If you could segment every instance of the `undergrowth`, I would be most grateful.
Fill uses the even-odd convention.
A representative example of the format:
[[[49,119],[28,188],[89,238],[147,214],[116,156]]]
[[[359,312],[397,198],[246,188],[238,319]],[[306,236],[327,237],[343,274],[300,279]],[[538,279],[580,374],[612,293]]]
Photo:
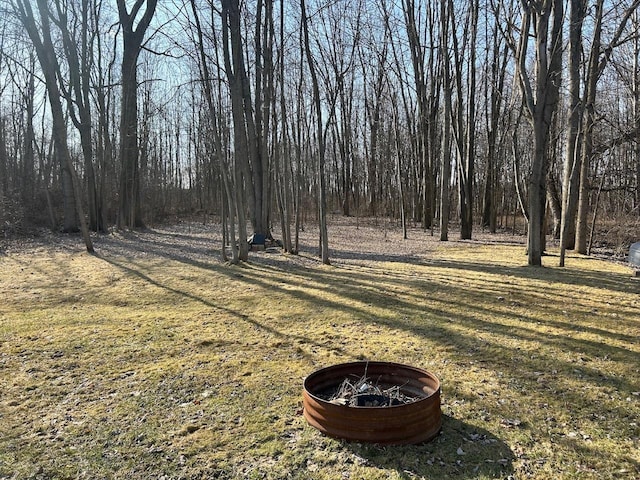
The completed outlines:
[[[545,268],[527,268],[521,245],[453,242],[445,245],[433,242],[406,261],[387,256],[364,255],[362,261],[339,261],[352,250],[333,248],[333,266],[323,266],[303,251],[301,257],[272,253],[252,253],[250,263],[236,267],[220,263],[213,251],[196,252],[196,257],[150,253],[146,255],[85,254],[79,249],[26,249],[0,258],[0,479],[150,479],[247,479],[639,478],[640,350],[640,282],[623,266],[580,256],[569,256],[566,268],[558,268],[556,255],[545,257]],[[443,429],[437,438],[426,445],[390,447],[352,443],[327,438],[305,423],[301,408],[302,379],[317,368],[358,359],[392,361],[419,366],[435,373],[442,383]]]

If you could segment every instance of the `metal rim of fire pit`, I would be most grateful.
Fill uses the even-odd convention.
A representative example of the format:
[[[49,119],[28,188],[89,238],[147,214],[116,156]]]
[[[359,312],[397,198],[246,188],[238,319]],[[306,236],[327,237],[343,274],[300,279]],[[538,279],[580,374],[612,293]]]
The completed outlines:
[[[434,374],[416,367],[390,362],[363,361],[334,365],[315,371],[304,380],[303,397],[303,414],[308,423],[326,435],[347,440],[385,445],[417,444],[426,442],[434,438],[440,430],[442,425],[440,402],[440,382]],[[319,395],[338,386],[345,378],[366,376],[373,381],[386,386],[399,386],[404,391],[418,399],[410,403],[382,407],[338,405],[322,398]]]

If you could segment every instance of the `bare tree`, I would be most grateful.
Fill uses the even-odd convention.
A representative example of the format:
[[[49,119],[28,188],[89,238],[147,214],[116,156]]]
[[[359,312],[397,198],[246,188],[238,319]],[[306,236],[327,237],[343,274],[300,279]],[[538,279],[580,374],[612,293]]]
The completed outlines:
[[[559,265],[564,266],[566,248],[573,248],[575,241],[575,215],[577,207],[580,165],[579,132],[582,113],[582,105],[580,91],[580,74],[582,50],[583,23],[587,4],[587,0],[571,0],[569,35],[569,125],[564,161],[562,197],[562,213],[560,239],[560,254]]]
[[[449,50],[449,41],[450,33],[449,29],[450,21],[453,15],[449,13],[449,8],[453,3],[441,1],[440,6],[440,43],[442,67],[442,85],[444,97],[444,103],[442,143],[442,162],[440,182],[440,241],[448,241],[448,229],[450,217],[450,195],[451,173],[451,147],[452,97],[451,58]]]
[[[36,75],[35,70],[35,59],[31,53],[29,61],[29,67],[27,83],[26,87],[22,94],[25,107],[25,127],[22,152],[22,169],[20,177],[21,181],[21,196],[24,207],[28,209],[33,203],[34,198],[35,168],[35,154],[34,147],[36,142],[34,129],[35,103],[35,81]],[[77,222],[74,217],[72,224],[65,225],[66,231],[72,231],[77,229]]]
[[[395,138],[395,160],[396,178],[398,194],[398,199],[401,223],[403,234],[403,239],[408,239],[407,226],[407,221],[405,211],[405,204],[404,181],[402,173],[403,167],[403,158],[405,154],[406,147],[403,147],[402,137],[400,129],[400,118],[397,98],[392,98],[393,124],[393,134]]]
[[[634,126],[637,132],[634,145],[634,159],[636,167],[635,176],[636,185],[635,196],[635,207],[640,217],[640,36],[636,35],[634,39],[633,48],[633,64],[632,87],[633,109]],[[636,10],[633,19],[633,26],[637,32],[640,28],[640,16]]]
[[[233,181],[235,185],[235,192],[237,208],[239,241],[240,247],[240,260],[244,261],[248,260],[248,253],[245,210],[247,205],[245,194],[245,189],[249,192],[250,204],[254,204],[254,198],[249,171],[249,158],[257,153],[255,126],[252,119],[246,115],[249,108],[246,104],[250,99],[247,95],[248,81],[245,68],[240,28],[240,8],[238,0],[222,0],[222,43],[226,73],[229,83],[232,107],[234,147],[234,159],[235,165]],[[252,134],[248,132],[248,125],[252,125]]]
[[[384,100],[383,93],[389,82],[387,74],[387,59],[389,47],[394,47],[390,25],[389,13],[386,0],[382,0],[379,5],[385,24],[384,35],[381,39],[372,38],[370,43],[373,51],[367,55],[363,45],[359,45],[359,59],[362,70],[364,105],[364,112],[368,125],[368,145],[366,165],[366,184],[365,188],[367,195],[366,201],[368,214],[376,217],[379,212],[379,205],[381,193],[380,183],[379,136],[381,121],[381,114]],[[373,79],[369,80],[369,71],[374,71]]]
[[[5,121],[4,117],[0,113],[0,221],[4,221],[5,207],[5,196],[8,189],[7,167],[8,157],[6,134]],[[6,38],[4,34],[4,30],[6,27],[4,21],[0,21],[0,25],[2,29],[2,35],[0,35],[0,75],[4,75],[5,57],[4,50]],[[2,99],[6,87],[3,81],[0,85],[0,99]]]
[[[271,196],[271,164],[272,152],[270,144],[274,95],[274,78],[273,47],[275,35],[273,19],[273,2],[260,0],[256,4],[255,16],[254,55],[253,61],[254,95],[252,95],[249,72],[245,60],[245,43],[241,28],[241,3],[237,0],[222,0],[223,24],[223,48],[225,55],[225,68],[230,83],[234,128],[234,141],[237,165],[244,181],[235,185],[245,189],[243,203],[247,205],[254,234],[259,234],[270,238]],[[246,227],[239,225],[240,239]]]
[[[8,161],[7,138],[6,123],[4,116],[0,114],[0,219],[4,224],[6,195],[9,187],[8,176],[8,171],[7,167]],[[4,74],[4,66],[5,60],[4,56],[5,34],[0,35],[0,75]],[[0,99],[2,99],[6,87],[4,84],[0,84]]]
[[[116,67],[116,56],[114,51],[110,56],[108,50],[111,45],[115,51],[116,39],[107,42],[108,37],[98,34],[95,38],[95,49],[92,73],[94,77],[93,88],[93,96],[95,104],[94,111],[96,127],[94,134],[95,152],[95,162],[97,182],[97,196],[103,203],[102,213],[105,218],[104,223],[113,222],[114,218],[108,216],[107,211],[111,211],[111,207],[117,200],[112,193],[117,191],[118,180],[116,175],[117,151],[115,144],[116,138],[113,126],[116,124],[114,106],[117,102],[113,93],[115,91],[113,78]],[[97,20],[102,17],[103,4],[102,0],[91,3],[93,13],[89,16],[95,21],[94,27],[97,31],[98,25]]]
[[[528,253],[528,265],[541,266],[541,259],[544,248],[543,238],[544,234],[543,226],[546,197],[546,181],[549,163],[548,158],[549,134],[552,118],[555,113],[558,102],[562,68],[562,46],[563,0],[543,0],[539,2],[531,0],[521,0],[522,23],[520,29],[520,36],[516,54],[517,62],[517,73],[526,108],[533,130],[533,147],[532,168],[528,181],[529,189],[528,212],[529,216],[527,249]],[[535,78],[533,83],[526,68],[530,38],[535,39]]]
[[[5,119],[0,117],[0,219],[4,218],[4,210],[5,196],[8,189],[7,165],[8,155],[6,137]]]
[[[336,165],[336,184],[343,214],[348,217],[351,213],[351,200],[353,193],[352,173],[354,153],[354,104],[355,72],[354,65],[360,41],[362,6],[361,0],[340,5],[336,4],[328,6],[323,10],[323,14],[318,16],[320,24],[322,41],[317,44],[321,61],[318,68],[325,90],[333,104],[335,98],[336,112],[332,126],[333,147],[335,151],[334,158]],[[346,7],[355,13],[352,15],[344,15],[342,10]]]
[[[129,11],[125,0],[117,0],[119,20],[122,31],[123,46],[121,70],[122,76],[122,88],[120,130],[120,151],[121,172],[119,194],[118,228],[136,228],[144,226],[141,205],[141,184],[139,162],[138,127],[138,65],[137,65],[146,32],[154,15],[158,0],[136,0]],[[143,6],[145,6],[144,12],[136,24],[137,19]]]
[[[429,49],[428,56],[425,61],[425,47],[420,40],[419,28],[416,19],[416,6],[414,0],[403,0],[402,4],[411,55],[418,110],[417,145],[418,161],[422,171],[422,188],[423,212],[422,219],[423,227],[432,229],[435,210],[435,182],[434,171],[436,160],[430,152],[434,151],[436,123],[434,116],[437,111],[437,99],[435,82],[427,83],[427,72],[435,69],[434,50]],[[431,9],[426,8],[430,33],[432,39],[434,26]],[[424,69],[427,64],[427,71]]]
[[[461,230],[460,234],[462,239],[470,239],[472,235],[473,221],[473,192],[475,161],[475,134],[476,107],[475,103],[476,77],[476,68],[475,64],[479,5],[478,0],[474,0],[469,3],[464,25],[462,46],[456,33],[452,35],[453,43],[454,75],[457,101],[455,119],[453,123],[458,155],[458,188],[460,207]],[[453,0],[449,0],[449,15],[455,16]],[[464,59],[468,55],[467,61],[466,78],[463,77]],[[454,25],[455,25],[455,18],[451,18]],[[464,101],[466,96],[466,105]],[[466,94],[462,93],[466,90]]]
[[[87,251],[91,253],[94,251],[83,211],[80,186],[67,143],[67,130],[61,100],[61,95],[57,77],[60,70],[56,56],[51,35],[50,20],[50,14],[46,0],[37,0],[40,21],[38,26],[29,1],[21,0],[14,0],[13,6],[16,14],[25,28],[34,45],[44,77],[52,116],[53,130],[53,137],[56,153],[60,158],[63,171],[67,173],[69,183],[66,201],[72,205],[65,206],[65,225],[71,226],[79,220]]]
[[[594,153],[594,128],[597,121],[596,100],[599,80],[612,55],[614,49],[622,40],[626,30],[627,22],[640,5],[640,0],[634,0],[622,11],[619,22],[612,36],[607,45],[602,45],[603,21],[605,5],[605,0],[596,0],[594,16],[593,36],[586,73],[584,98],[583,102],[584,108],[582,124],[582,143],[580,171],[580,191],[578,201],[578,207],[576,233],[576,250],[583,254],[587,254],[588,230],[589,192],[589,178],[590,166]]]
[[[302,26],[305,50],[312,83],[314,107],[316,115],[316,131],[318,147],[318,167],[317,171],[318,179],[318,205],[320,229],[320,256],[323,264],[330,264],[327,220],[326,216],[327,212],[326,189],[325,164],[326,142],[319,85],[315,63],[311,50],[309,35],[308,17],[306,9],[305,0],[301,0],[302,20]],[[331,105],[331,112],[333,113],[335,105]]]
[[[251,107],[251,91],[246,77],[243,78],[243,95],[248,138],[250,145],[250,154],[251,177],[253,189],[253,201],[250,207],[254,232],[270,237],[271,197],[272,190],[271,181],[271,153],[269,144],[274,94],[274,74],[273,51],[275,36],[273,17],[273,0],[257,0],[256,9],[255,42],[255,94],[253,111]]]
[[[229,167],[228,156],[222,131],[220,105],[222,101],[221,81],[221,66],[218,60],[218,48],[215,31],[213,32],[214,50],[215,54],[214,65],[218,70],[216,76],[213,75],[209,66],[210,61],[205,51],[205,38],[196,5],[195,0],[190,0],[196,31],[196,45],[198,53],[198,61],[200,80],[208,112],[209,130],[209,140],[206,144],[207,152],[219,162],[222,181],[222,208],[223,230],[221,250],[221,256],[223,261],[227,260],[226,246],[229,239],[232,255],[232,263],[238,263],[240,259],[240,246],[245,246],[242,251],[242,255],[246,257],[248,250],[246,246],[246,236],[243,242],[238,241],[235,236],[236,220],[238,213],[237,193],[232,179],[233,175]],[[214,87],[214,77],[216,79],[217,88]],[[209,28],[214,29],[213,20]]]
[[[276,186],[281,214],[281,225],[283,248],[285,252],[297,254],[297,250],[292,243],[291,230],[292,216],[295,208],[294,193],[296,189],[292,172],[292,148],[290,136],[287,104],[285,92],[287,86],[285,72],[286,53],[285,42],[285,4],[281,1],[280,13],[279,38],[280,42],[278,54],[279,72],[278,82],[279,90],[279,96],[278,101],[281,121],[279,147],[275,156],[276,165],[275,166]],[[274,128],[277,128],[277,122],[274,122]]]
[[[488,42],[486,48],[491,51],[487,67],[489,71],[487,75],[488,80],[485,84],[488,92],[485,96],[487,102],[486,109],[487,150],[486,161],[485,181],[483,199],[482,225],[489,228],[490,233],[495,233],[497,226],[497,199],[499,160],[499,147],[505,136],[504,130],[509,118],[508,113],[503,111],[503,107],[507,94],[505,90],[505,80],[507,69],[509,50],[500,32],[498,23],[503,5],[501,1],[495,7],[494,18],[489,19],[489,9],[487,9],[485,24],[488,32],[486,37],[492,39],[491,43]]]
[[[55,22],[61,34],[68,68],[69,82],[68,88],[62,85],[71,119],[79,133],[84,160],[85,174],[87,185],[89,228],[94,231],[106,231],[106,225],[103,213],[102,198],[98,193],[94,164],[92,104],[90,79],[93,62],[92,54],[94,39],[98,34],[95,30],[90,33],[89,26],[91,12],[89,0],[81,0],[79,16],[75,9],[66,2],[61,0],[55,0],[56,16]],[[72,25],[74,31],[69,30]]]

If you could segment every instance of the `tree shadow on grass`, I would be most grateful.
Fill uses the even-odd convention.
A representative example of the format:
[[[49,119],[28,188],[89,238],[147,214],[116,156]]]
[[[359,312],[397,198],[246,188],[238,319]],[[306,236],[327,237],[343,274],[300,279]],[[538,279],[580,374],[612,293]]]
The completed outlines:
[[[434,259],[429,262],[429,266],[459,270],[465,270],[480,273],[508,276],[529,280],[542,281],[557,284],[564,284],[568,289],[572,287],[586,287],[610,290],[614,292],[630,292],[635,293],[640,292],[640,285],[631,281],[630,275],[616,272],[607,272],[600,270],[591,271],[577,266],[571,266],[564,269],[550,266],[540,267],[532,267],[524,265],[514,266],[509,266],[487,262],[479,262],[460,260]]]
[[[433,340],[437,338],[460,351],[474,352],[476,360],[489,359],[496,360],[496,348],[505,353],[499,357],[511,359],[515,352],[505,350],[503,346],[489,342],[479,343],[474,335],[462,334],[451,327],[439,308],[425,305],[418,300],[410,302],[371,288],[361,279],[348,272],[333,269],[329,271],[310,271],[303,269],[296,271],[292,280],[279,276],[280,268],[261,265],[257,268],[228,268],[216,263],[207,264],[185,257],[177,257],[176,260],[226,276],[231,281],[237,281],[263,287],[267,291],[278,292],[309,303],[317,308],[333,308],[351,313],[353,317],[366,321],[370,318],[367,310],[356,303],[365,299],[376,305],[385,304],[387,309],[407,312],[406,317],[387,319],[383,317],[376,318],[376,323],[407,331]],[[443,297],[454,299],[456,304],[468,304],[469,314],[456,313],[456,324],[469,326],[469,332],[488,331],[508,339],[518,338],[524,341],[539,341],[544,344],[557,346],[562,350],[574,350],[577,356],[585,354],[595,358],[603,353],[603,343],[587,339],[578,339],[573,336],[545,335],[532,328],[526,328],[527,312],[522,318],[524,325],[517,329],[499,322],[490,322],[486,319],[493,313],[483,307],[481,302],[468,301],[474,294],[457,285],[439,285],[440,292],[454,292]],[[99,258],[158,287],[213,308],[233,315],[267,332],[318,347],[323,344],[303,335],[277,330],[246,313],[227,308],[223,302],[203,298],[193,293],[152,278],[134,265],[106,257]],[[506,271],[536,278],[541,274],[539,269],[525,269],[464,262],[433,261],[434,265],[441,266],[456,265],[460,268],[498,274]],[[635,391],[636,387],[618,378],[604,377],[597,372],[584,368],[598,385],[611,383],[614,388]],[[637,364],[637,354],[623,347],[610,345],[605,353],[617,360],[632,364]],[[424,279],[407,281],[404,277],[394,280],[386,275],[386,281],[399,284],[419,282],[422,291],[429,291],[438,284],[436,280]],[[282,284],[316,284],[314,291],[282,290],[281,285],[270,281],[269,277],[278,278]],[[520,366],[528,365],[531,372],[542,370],[541,364],[522,356]],[[345,301],[327,299],[318,294],[320,290],[336,294]],[[347,353],[338,345],[333,350],[341,355]],[[545,320],[544,323],[560,327],[557,321]],[[591,328],[594,333],[605,336],[609,333]],[[578,327],[567,324],[568,331],[573,333]],[[619,336],[618,340],[630,341],[628,336]],[[567,365],[567,370],[575,369],[574,365]],[[585,330],[589,327],[579,327]]]
[[[199,296],[188,291],[182,290],[157,280],[151,277],[133,265],[127,265],[120,261],[106,257],[100,256],[97,257],[111,265],[148,283],[166,291],[205,305],[215,311],[220,311],[230,315],[251,325],[260,330],[287,341],[292,344],[297,341],[320,348],[324,348],[324,345],[305,335],[295,334],[279,330],[274,327],[259,321],[247,314],[225,306],[221,303],[215,303]],[[339,355],[345,355],[344,351],[339,345],[330,349]]]
[[[364,461],[366,465],[389,470],[396,470],[401,479],[429,478],[446,478],[469,479],[481,477],[488,478],[508,478],[514,471],[513,463],[515,456],[507,444],[490,432],[447,415],[443,415],[442,430],[436,438],[429,442],[421,445],[389,446],[345,442],[345,446]]]

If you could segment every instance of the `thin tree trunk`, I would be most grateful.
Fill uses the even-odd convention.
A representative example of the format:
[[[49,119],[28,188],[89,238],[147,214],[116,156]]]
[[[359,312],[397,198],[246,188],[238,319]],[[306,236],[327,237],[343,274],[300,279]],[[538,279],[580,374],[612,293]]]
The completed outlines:
[[[24,207],[28,210],[32,208],[34,200],[35,158],[34,144],[36,140],[33,126],[34,114],[35,90],[35,73],[30,70],[28,79],[27,88],[23,98],[25,105],[25,128],[23,144],[22,159],[21,186],[21,196]],[[77,223],[74,217],[69,218],[65,217],[65,220],[71,220],[65,231],[73,231],[77,230]],[[31,54],[30,65],[35,68],[35,60]]]
[[[243,83],[246,79],[240,34],[240,28],[239,5],[237,0],[222,0],[222,42],[226,74],[228,79],[231,93],[232,107],[234,147],[234,170],[233,181],[235,185],[233,192],[235,196],[236,212],[238,223],[239,259],[245,262],[248,258],[248,250],[246,224],[246,213],[245,182],[250,182],[249,165],[250,148],[256,148],[255,125],[252,140],[247,136],[246,112],[244,103],[246,98],[243,94]],[[249,195],[253,198],[251,188],[248,184]],[[231,48],[231,57],[229,52]]]
[[[0,118],[0,209],[4,208],[4,198],[8,189],[7,163],[8,159],[6,136],[5,118]],[[4,211],[0,210],[0,218],[3,218]]]
[[[448,231],[450,212],[451,151],[452,86],[451,83],[450,60],[449,47],[448,41],[449,35],[449,20],[450,16],[447,11],[447,2],[442,1],[440,5],[441,34],[440,44],[443,74],[442,82],[444,98],[444,122],[442,136],[442,161],[440,183],[441,200],[440,201],[440,241],[448,241]]]
[[[521,155],[518,149],[518,130],[522,113],[522,109],[521,107],[511,138],[513,167],[514,175],[514,186],[517,203],[525,220],[528,226],[529,220],[529,214],[525,198],[525,194],[521,185],[520,186],[521,171],[519,163],[519,159]],[[516,222],[515,213],[517,209],[514,208],[514,219],[513,224],[514,232],[516,229]]]
[[[233,193],[234,189],[229,178],[229,168],[227,160],[227,150],[223,136],[222,127],[213,94],[212,79],[204,47],[204,37],[197,10],[195,0],[190,1],[196,27],[198,51],[201,71],[201,78],[206,102],[212,127],[213,147],[211,154],[218,159],[220,168],[223,191],[221,195],[222,201],[223,231],[222,252],[221,256],[223,261],[227,261],[226,246],[225,240],[229,237],[232,254],[232,263],[236,264],[240,261],[239,245],[247,242],[237,242],[235,236],[235,219],[238,208],[236,198]],[[220,80],[218,80],[218,101],[222,103],[222,94],[220,88]],[[214,46],[217,55],[218,50],[216,42]],[[220,68],[217,56],[215,64]],[[214,34],[214,43],[216,38]],[[217,76],[220,77],[220,71]]]
[[[590,255],[592,246],[596,223],[597,218],[599,201],[600,197],[609,168],[611,161],[611,156],[609,156],[606,163],[605,167],[603,170],[602,175],[596,195],[594,202],[594,209],[590,228],[590,232],[589,239],[586,251],[586,255]]]
[[[471,239],[473,227],[473,190],[475,163],[475,124],[476,120],[475,109],[476,71],[475,67],[477,30],[479,5],[478,0],[473,0],[470,4],[470,23],[469,63],[467,89],[466,139],[466,143],[463,160],[460,164],[461,168],[461,173],[459,177],[460,199],[461,239]]]
[[[633,102],[634,124],[636,132],[637,132],[634,145],[634,158],[636,167],[635,176],[636,183],[635,196],[635,209],[640,217],[640,36],[635,36],[634,41],[634,57],[633,64],[634,68],[633,81]],[[637,32],[640,25],[640,21],[637,11],[634,18],[634,25]]]
[[[422,189],[423,197],[422,223],[424,229],[433,229],[433,222],[434,208],[433,201],[435,189],[431,160],[429,153],[430,143],[430,138],[429,106],[424,65],[425,51],[419,37],[415,16],[415,5],[414,0],[403,0],[402,4],[409,43],[414,75],[414,80],[418,110],[417,135],[416,141],[417,147],[417,160],[421,166],[422,176]],[[433,57],[429,56],[431,62]]]
[[[329,256],[328,233],[326,214],[326,191],[325,168],[325,139],[323,131],[323,120],[318,81],[313,58],[311,52],[308,29],[308,20],[306,9],[305,0],[301,0],[302,17],[302,21],[304,40],[304,47],[306,52],[307,60],[312,81],[314,104],[316,114],[318,151],[318,207],[320,230],[320,253],[322,264],[330,264]]]
[[[487,165],[485,187],[484,191],[482,223],[483,227],[488,227],[491,233],[496,233],[497,225],[497,191],[498,186],[497,175],[498,138],[506,70],[508,49],[504,48],[501,52],[499,29],[498,23],[494,22],[491,33],[493,39],[490,69],[491,82],[487,82],[487,91],[490,87],[490,92],[486,95],[489,105],[487,109],[490,116],[487,120]],[[498,3],[495,14],[497,18],[503,3]]]
[[[599,75],[602,23],[604,0],[597,0],[595,12],[595,23],[593,29],[593,40],[587,68],[586,78],[584,108],[584,125],[582,139],[582,155],[580,169],[580,189],[579,193],[576,235],[576,252],[583,254],[587,254],[587,228],[589,205],[589,174],[593,151],[593,131],[596,120],[595,106],[597,81]]]
[[[405,199],[402,174],[402,151],[403,151],[400,132],[399,121],[399,116],[397,103],[397,99],[394,99],[393,104],[393,119],[395,143],[395,162],[396,176],[398,188],[398,198],[400,215],[403,234],[403,239],[408,239],[407,230],[407,225],[405,211]]]
[[[579,133],[582,114],[582,106],[580,92],[580,72],[582,49],[582,32],[584,17],[586,10],[586,0],[571,0],[571,5],[569,31],[569,115],[569,127],[564,160],[562,195],[562,211],[560,237],[560,253],[559,266],[564,266],[566,248],[572,249],[575,245],[575,219],[578,200],[578,195],[580,164]]]
[[[291,166],[291,149],[289,135],[286,103],[285,94],[285,46],[284,23],[284,1],[280,7],[280,43],[279,66],[280,96],[279,100],[282,125],[281,144],[279,151],[281,152],[280,166],[276,168],[276,174],[278,179],[284,177],[284,181],[276,182],[281,185],[276,186],[281,195],[282,207],[282,224],[283,246],[284,251],[290,253],[295,253],[292,243],[291,231],[292,211],[294,208],[294,203],[292,198],[295,188],[292,183]]]
[[[561,219],[561,214],[562,210],[560,197],[553,173],[550,171],[547,176],[547,205],[552,217],[553,225],[552,234],[554,239],[560,239]]]

